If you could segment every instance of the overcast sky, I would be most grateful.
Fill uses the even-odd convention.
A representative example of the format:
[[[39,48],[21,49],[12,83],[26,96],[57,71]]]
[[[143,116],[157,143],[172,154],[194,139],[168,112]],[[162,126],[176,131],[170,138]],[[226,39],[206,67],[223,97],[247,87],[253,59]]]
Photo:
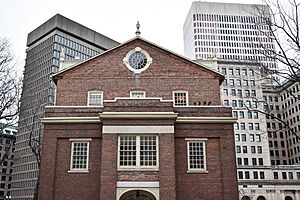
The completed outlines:
[[[193,0],[86,0],[82,1],[74,0],[2,0],[1,4],[0,21],[0,37],[5,37],[9,39],[12,45],[12,49],[21,68],[24,66],[25,60],[26,41],[28,33],[53,16],[58,13],[92,29],[117,41],[122,43],[134,37],[136,29],[135,26],[139,19],[141,26],[141,37],[180,54],[183,54],[183,36],[182,29],[184,21]],[[214,2],[253,3],[258,3],[260,0],[214,0]],[[208,2],[213,0],[207,0]]]

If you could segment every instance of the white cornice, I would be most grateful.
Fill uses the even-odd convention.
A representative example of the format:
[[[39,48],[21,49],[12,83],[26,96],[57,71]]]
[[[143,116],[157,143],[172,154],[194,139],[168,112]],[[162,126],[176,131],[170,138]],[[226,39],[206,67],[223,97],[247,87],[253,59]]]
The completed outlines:
[[[174,119],[176,124],[177,123],[234,123],[238,120],[236,118],[228,117],[177,117],[178,113],[168,112],[103,112],[105,113],[100,113],[100,118],[98,117],[46,117],[41,119],[41,122],[49,124],[50,123],[102,123],[102,119],[157,119]]]
[[[100,118],[103,119],[107,118],[114,119],[153,119],[174,119],[177,117],[178,113],[170,112],[104,112],[99,114]]]
[[[41,121],[43,123],[75,123],[99,123],[102,121],[98,118],[100,117],[44,117],[46,118],[42,118]]]
[[[236,118],[228,117],[177,117],[176,122],[177,123],[234,123],[238,120]]]

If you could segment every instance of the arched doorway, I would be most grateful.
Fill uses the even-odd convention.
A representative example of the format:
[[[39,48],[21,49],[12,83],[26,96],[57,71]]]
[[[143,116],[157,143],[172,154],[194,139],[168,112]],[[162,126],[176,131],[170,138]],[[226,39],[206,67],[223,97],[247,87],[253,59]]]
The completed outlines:
[[[131,190],[133,191],[129,191],[125,193],[121,196],[119,200],[156,200],[155,196],[149,192],[142,190]]]
[[[286,195],[285,200],[292,200],[294,199],[290,196],[287,196]]]
[[[256,199],[259,200],[265,200],[267,199],[263,196],[260,196]]]
[[[243,196],[241,200],[250,200],[250,197],[248,196]]]

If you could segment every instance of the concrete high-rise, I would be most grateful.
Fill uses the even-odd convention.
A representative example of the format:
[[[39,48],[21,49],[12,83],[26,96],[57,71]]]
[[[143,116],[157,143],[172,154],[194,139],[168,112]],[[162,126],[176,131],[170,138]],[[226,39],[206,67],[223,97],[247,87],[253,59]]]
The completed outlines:
[[[263,44],[263,47],[271,50],[275,49],[273,42],[267,37],[270,32],[269,27],[262,25],[257,9],[265,10],[268,13],[267,7],[262,5],[239,4],[225,3],[199,2],[193,2],[183,27],[185,55],[202,63],[214,68],[224,75],[225,79],[220,89],[222,102],[224,106],[231,106],[233,109],[233,116],[237,118],[237,122],[234,129],[237,161],[237,171],[239,186],[240,199],[245,200],[259,200],[270,199],[274,200],[289,199],[299,199],[300,195],[299,191],[300,167],[294,166],[287,166],[283,167],[276,165],[272,165],[275,161],[272,155],[273,149],[269,145],[268,131],[270,130],[268,126],[269,121],[264,114],[257,111],[264,110],[263,100],[265,93],[262,88],[264,83],[261,73],[260,68],[262,64],[270,68],[276,68],[276,62],[258,53]],[[276,161],[281,164],[286,163],[288,158],[284,157],[282,162]],[[291,155],[291,152],[284,152]]]
[[[32,199],[39,171],[36,157],[33,153],[29,145],[29,141],[31,137],[33,146],[38,146],[41,141],[40,136],[42,136],[42,128],[38,119],[43,116],[45,105],[54,105],[55,85],[51,79],[51,76],[58,71],[60,63],[60,56],[67,60],[79,59],[86,60],[118,45],[119,43],[76,22],[57,14],[28,34],[26,55],[26,62],[24,71],[23,90],[21,98],[21,104],[18,135],[17,133],[16,140],[15,163],[13,173],[13,179],[11,193],[13,199]]]
[[[257,53],[262,47],[274,50],[275,46],[268,36],[271,30],[261,22],[261,18],[258,10],[262,10],[266,13],[268,13],[268,7],[263,5],[243,4],[222,3],[208,2],[193,2],[185,21],[183,28],[184,40],[184,49],[185,55],[192,59],[207,59],[217,57],[218,59],[248,61],[253,60],[265,63],[267,67],[276,67],[276,62],[273,60]]]

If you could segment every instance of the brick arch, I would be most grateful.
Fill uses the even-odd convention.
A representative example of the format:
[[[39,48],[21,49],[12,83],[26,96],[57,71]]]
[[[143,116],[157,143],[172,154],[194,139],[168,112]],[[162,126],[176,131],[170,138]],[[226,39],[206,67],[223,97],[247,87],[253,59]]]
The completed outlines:
[[[119,200],[157,200],[154,195],[147,191],[141,190],[132,190],[130,191],[129,191],[125,193],[121,196]]]

